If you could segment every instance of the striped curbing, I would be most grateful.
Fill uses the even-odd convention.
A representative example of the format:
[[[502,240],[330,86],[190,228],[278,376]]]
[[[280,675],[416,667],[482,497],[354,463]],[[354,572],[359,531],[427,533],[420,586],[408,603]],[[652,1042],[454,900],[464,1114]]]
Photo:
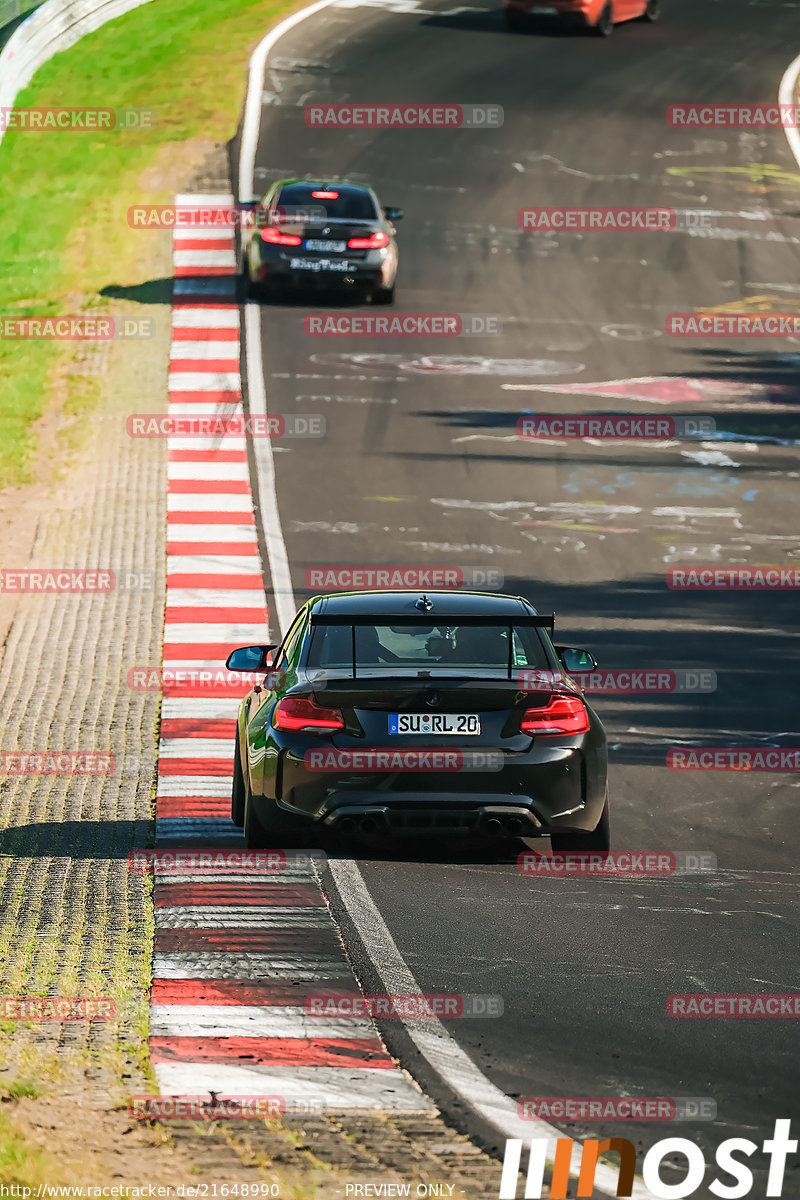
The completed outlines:
[[[327,908],[311,855],[287,855],[285,869],[242,871],[214,854],[241,847],[241,834],[229,818],[236,710],[250,685],[223,671],[224,660],[233,646],[268,641],[268,615],[251,493],[246,439],[239,432],[217,436],[168,436],[167,577],[162,717],[156,809],[156,836],[159,849],[186,851],[174,870],[156,863],[154,894],[155,930],[150,1036],[151,1059],[162,1094],[278,1096],[290,1113],[353,1110],[430,1112],[434,1109],[387,1052],[372,1021],[366,1017],[315,1016],[309,1004],[318,994],[359,997],[358,987]],[[242,417],[239,310],[237,306],[235,241],[231,229],[176,229],[174,233],[174,286],[169,374],[169,415],[176,417]],[[222,207],[234,203],[231,195],[177,196],[177,206]]]

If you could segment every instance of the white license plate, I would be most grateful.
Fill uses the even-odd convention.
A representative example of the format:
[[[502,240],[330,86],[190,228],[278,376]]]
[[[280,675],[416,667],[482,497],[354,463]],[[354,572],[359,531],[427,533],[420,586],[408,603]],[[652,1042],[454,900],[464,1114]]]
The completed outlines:
[[[347,262],[343,261],[319,260],[310,260],[295,258],[290,259],[290,268],[318,272],[323,270],[347,273],[352,270],[351,265]]]
[[[318,240],[310,239],[305,242],[305,248],[310,251],[329,252],[343,252],[346,248],[346,242],[342,241],[324,240]]]
[[[423,714],[404,713],[400,714],[389,714],[389,735],[480,735],[480,717],[476,714]]]

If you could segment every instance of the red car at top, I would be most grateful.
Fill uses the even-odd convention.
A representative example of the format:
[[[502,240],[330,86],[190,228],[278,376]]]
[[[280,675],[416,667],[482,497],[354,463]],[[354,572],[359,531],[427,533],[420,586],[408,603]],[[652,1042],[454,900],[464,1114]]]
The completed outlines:
[[[630,20],[656,21],[660,15],[660,0],[505,0],[505,16],[508,27],[514,30],[525,28],[535,22],[570,26],[605,37],[610,36],[615,24]]]

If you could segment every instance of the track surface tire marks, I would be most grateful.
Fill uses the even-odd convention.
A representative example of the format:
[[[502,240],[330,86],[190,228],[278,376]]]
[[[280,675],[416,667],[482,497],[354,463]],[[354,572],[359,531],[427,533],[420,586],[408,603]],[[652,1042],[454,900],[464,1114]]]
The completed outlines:
[[[715,695],[597,698],[610,733],[615,842],[619,848],[712,850],[723,868],[710,879],[546,881],[519,877],[512,864],[418,852],[359,859],[364,878],[402,953],[424,991],[470,990],[505,996],[504,1020],[453,1023],[458,1042],[508,1095],[599,1094],[710,1096],[719,1105],[717,1123],[679,1126],[710,1155],[723,1136],[746,1136],[791,1113],[798,1089],[788,1066],[795,1035],[786,1021],[677,1022],[666,1017],[666,998],[679,992],[792,991],[795,785],[788,776],[677,775],[663,767],[667,747],[679,737],[714,743],[791,745],[797,625],[792,595],[682,594],[665,589],[666,567],[683,561],[788,562],[800,551],[788,514],[798,498],[793,449],[724,447],[740,466],[704,467],[674,447],[518,446],[511,440],[520,409],[582,413],[630,407],[610,397],[562,396],[558,384],[671,376],[715,380],[720,391],[704,407],[724,430],[740,414],[748,434],[779,433],[795,410],[752,395],[795,383],[792,348],[778,344],[677,342],[662,335],[666,314],[773,295],[773,306],[796,307],[795,189],[798,170],[779,131],[688,134],[665,127],[666,105],[686,101],[772,100],[788,59],[786,9],[737,1],[705,8],[674,0],[662,25],[621,27],[610,41],[505,35],[497,10],[442,16],[334,6],[285,35],[267,71],[255,190],[299,170],[371,181],[384,202],[404,207],[397,310],[499,313],[503,337],[469,341],[308,339],[302,315],[335,306],[323,301],[262,307],[265,378],[270,412],[321,412],[329,419],[326,439],[276,447],[278,499],[298,601],[310,565],[477,564],[503,568],[507,589],[559,613],[562,641],[588,644],[604,666],[710,667],[720,678]],[[532,239],[515,226],[519,207],[591,203],[710,208],[719,214],[719,233],[707,238],[610,235]],[[499,132],[324,131],[306,128],[302,107],[311,102],[384,101],[501,102],[506,122]],[[575,1126],[577,1133],[658,1140],[664,1126]],[[552,393],[507,390],[550,381]],[[635,413],[665,408],[631,401]],[[401,1040],[383,1023],[389,1049]],[[754,391],[737,401],[742,382]]]

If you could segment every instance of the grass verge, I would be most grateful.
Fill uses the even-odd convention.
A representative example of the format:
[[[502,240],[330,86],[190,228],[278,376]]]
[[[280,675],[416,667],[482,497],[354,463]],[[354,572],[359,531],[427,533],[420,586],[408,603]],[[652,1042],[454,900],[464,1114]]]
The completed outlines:
[[[212,145],[226,142],[235,131],[245,91],[245,67],[250,49],[275,19],[297,5],[292,0],[177,0],[154,0],[90,35],[43,66],[17,100],[17,107],[126,107],[153,110],[156,127],[126,132],[100,130],[8,131],[0,145],[2,204],[0,208],[0,318],[109,312],[113,302],[100,293],[111,287],[136,300],[136,288],[148,284],[148,299],[159,293],[138,262],[152,257],[142,241],[159,237],[156,232],[130,229],[126,214],[133,203],[168,203],[172,199],[176,167],[189,173]],[[37,446],[36,420],[56,404],[61,451],[70,446],[70,432],[98,402],[90,371],[86,371],[87,344],[0,339],[0,429],[0,488],[28,483]],[[168,299],[168,281],[161,281],[163,302]]]

